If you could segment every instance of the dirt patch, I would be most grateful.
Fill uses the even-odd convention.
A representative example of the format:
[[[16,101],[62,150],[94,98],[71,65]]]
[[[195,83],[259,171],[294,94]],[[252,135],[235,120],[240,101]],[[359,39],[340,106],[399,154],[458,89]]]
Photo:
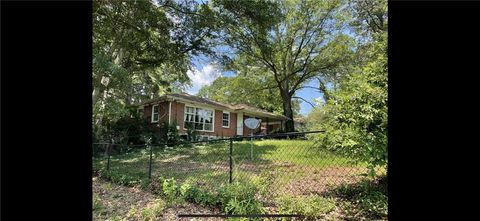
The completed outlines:
[[[110,218],[118,216],[122,217],[126,217],[130,210],[140,210],[150,204],[154,202],[155,198],[154,195],[143,191],[136,188],[132,188],[116,185],[102,180],[98,178],[94,177],[92,180],[92,186],[94,198],[98,196],[100,207],[93,212],[93,220],[106,220]]]
[[[367,172],[365,168],[353,167],[331,167],[320,170],[314,170],[311,172],[307,173],[300,177],[295,178],[282,188],[280,188],[280,192],[298,195],[321,194],[331,189],[343,184],[349,184],[358,182],[362,177],[360,174]]]
[[[161,197],[137,188],[127,187],[114,184],[95,177],[92,180],[92,185],[94,200],[96,199],[98,207],[93,210],[93,220],[142,220],[141,213],[142,210],[154,206],[155,200]],[[177,205],[166,208],[161,216],[157,220],[224,220],[220,218],[198,219],[200,218],[179,218],[178,214],[219,214],[220,212],[214,209],[206,208],[190,203],[183,203],[183,205]],[[134,213],[131,211],[137,211]]]

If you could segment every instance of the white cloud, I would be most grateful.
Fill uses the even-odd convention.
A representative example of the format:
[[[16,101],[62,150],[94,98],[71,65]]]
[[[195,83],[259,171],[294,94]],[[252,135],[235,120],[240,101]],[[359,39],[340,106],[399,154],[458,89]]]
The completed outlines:
[[[206,85],[210,85],[214,80],[222,75],[221,73],[215,65],[211,64],[208,64],[204,66],[201,70],[195,69],[192,71],[187,71],[187,74],[191,80],[192,84],[192,87],[186,89],[186,92],[190,94],[196,94],[200,89],[202,87]]]

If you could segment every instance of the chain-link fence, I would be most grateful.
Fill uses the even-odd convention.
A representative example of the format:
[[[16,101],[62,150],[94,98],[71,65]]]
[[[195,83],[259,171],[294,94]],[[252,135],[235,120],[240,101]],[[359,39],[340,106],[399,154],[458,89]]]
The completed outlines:
[[[320,133],[324,131],[311,131],[268,135],[248,136],[205,141],[183,142],[172,144],[119,145],[108,143],[94,143],[94,171],[99,172],[104,172],[118,175],[114,178],[129,185],[159,177],[174,178],[179,183],[190,181],[208,190],[214,191],[223,185],[237,181],[255,183],[264,188],[263,201],[267,203],[274,203],[273,199],[283,195],[295,195],[324,194],[342,185],[358,182],[367,172],[366,165],[361,163],[354,163],[354,160],[319,147],[312,141],[305,138],[310,134]]]

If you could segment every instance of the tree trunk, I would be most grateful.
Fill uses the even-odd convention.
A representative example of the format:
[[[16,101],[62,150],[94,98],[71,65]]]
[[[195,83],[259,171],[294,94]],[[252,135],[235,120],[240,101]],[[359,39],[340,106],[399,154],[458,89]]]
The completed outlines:
[[[283,108],[284,112],[284,116],[285,116],[289,118],[285,123],[285,132],[293,132],[295,131],[293,118],[292,101],[292,96],[288,95],[288,93],[282,93]]]

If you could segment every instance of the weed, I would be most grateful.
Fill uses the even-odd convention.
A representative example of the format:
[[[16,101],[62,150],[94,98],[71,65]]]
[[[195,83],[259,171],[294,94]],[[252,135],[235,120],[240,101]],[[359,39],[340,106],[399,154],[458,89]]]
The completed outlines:
[[[322,217],[335,209],[335,204],[334,200],[317,196],[284,196],[279,198],[279,212],[283,214],[300,214],[304,215],[309,218],[317,219]]]

